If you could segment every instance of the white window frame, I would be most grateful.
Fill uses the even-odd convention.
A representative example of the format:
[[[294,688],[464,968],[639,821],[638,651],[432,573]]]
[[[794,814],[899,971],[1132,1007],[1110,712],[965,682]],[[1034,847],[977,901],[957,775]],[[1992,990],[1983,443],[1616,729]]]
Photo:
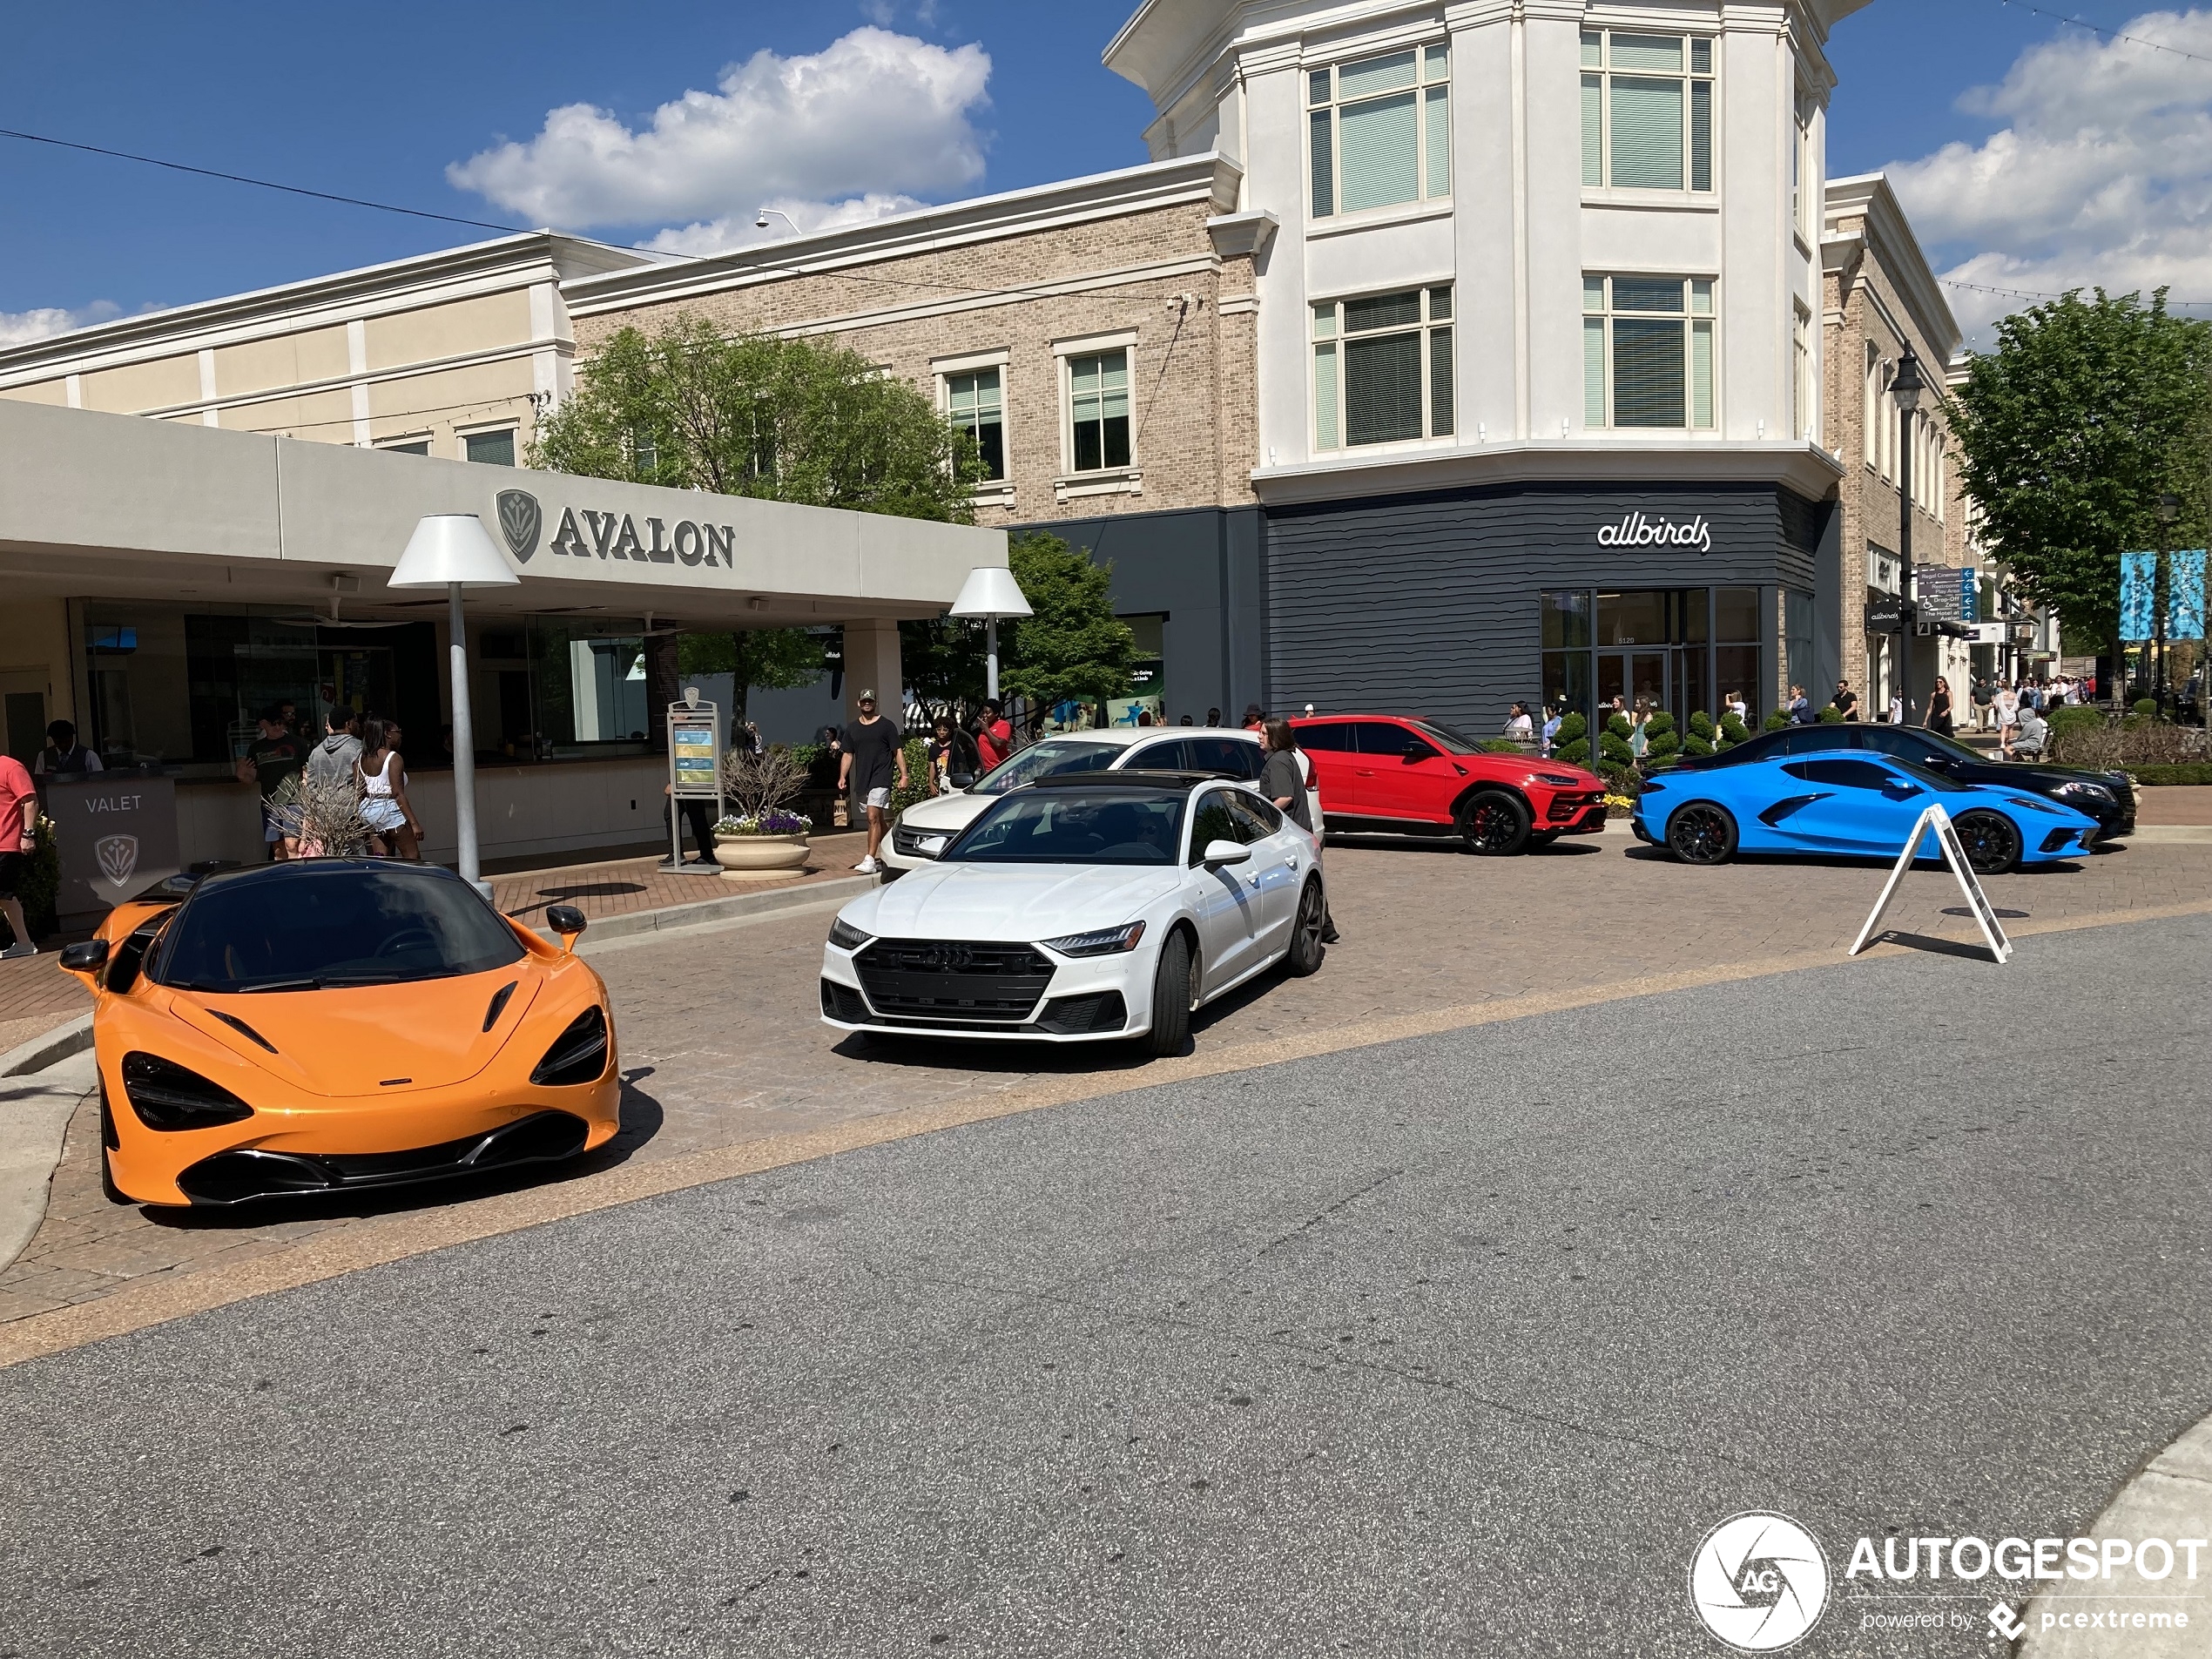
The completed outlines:
[[[1811,312],[1802,301],[1793,302],[1792,361],[1792,390],[1793,437],[1799,441],[1813,441],[1818,438],[1819,400]]]
[[[408,446],[420,443],[425,446],[423,456],[435,455],[435,433],[426,430],[410,433],[392,435],[375,440],[371,447],[379,450],[401,451]]]
[[[1817,240],[1817,206],[1824,196],[1817,176],[1817,154],[1811,130],[1817,109],[1811,95],[1800,87],[1796,93],[1793,113],[1792,194],[1792,225],[1801,248],[1808,253]]]
[[[519,469],[523,466],[524,445],[521,423],[511,416],[501,421],[455,428],[455,442],[462,461],[469,462],[469,440],[473,437],[505,433],[510,435],[514,451],[514,467]],[[486,462],[474,462],[471,464],[499,464]]]
[[[1335,454],[1352,450],[1376,451],[1452,440],[1456,428],[1458,319],[1455,285],[1448,280],[1407,288],[1366,291],[1312,300],[1308,307],[1309,418],[1311,436],[1315,454]],[[1407,333],[1418,336],[1423,433],[1415,437],[1353,445],[1346,434],[1346,343],[1349,339],[1382,338]],[[1346,304],[1408,292],[1420,294],[1418,321],[1347,334],[1344,314]],[[1453,386],[1444,425],[1438,426],[1433,374],[1433,337],[1440,330],[1449,335]],[[1321,404],[1322,362],[1325,354],[1335,365],[1335,392],[1332,428],[1324,428]],[[1445,315],[1434,315],[1439,294],[1444,296]],[[1318,313],[1330,313],[1325,332]]]
[[[1671,431],[1717,434],[1724,425],[1721,401],[1723,381],[1717,278],[1706,273],[1607,271],[1584,273],[1583,327],[1594,318],[1603,318],[1604,422],[1591,423],[1585,390],[1584,429],[1635,434]],[[1615,426],[1615,321],[1618,319],[1679,320],[1683,323],[1685,422],[1682,427]],[[1619,311],[1615,308],[1613,283],[1617,279],[1682,283],[1685,309],[1680,312]],[[1696,338],[1702,329],[1710,342],[1710,405],[1705,422],[1696,419]],[[1605,283],[1603,310],[1593,311],[1588,307],[1588,285],[1594,280]],[[1704,309],[1697,309],[1702,285]]]
[[[957,375],[970,374],[990,369],[997,369],[1000,379],[1000,427],[1003,468],[1001,477],[979,481],[975,487],[976,495],[1009,494],[1013,487],[1015,457],[1009,403],[1011,349],[1001,349],[931,360],[938,411],[949,419],[951,413],[950,378]]]
[[[1358,222],[1370,215],[1403,213],[1433,203],[1448,203],[1451,197],[1451,48],[1448,40],[1431,37],[1392,45],[1388,51],[1369,52],[1299,67],[1305,132],[1302,194],[1309,224],[1333,226],[1349,217]],[[1415,108],[1415,195],[1408,201],[1346,210],[1342,204],[1342,111],[1347,103],[1356,105],[1412,91]],[[1411,55],[1414,78],[1404,87],[1346,98],[1341,97],[1341,73],[1384,58]],[[1314,118],[1325,111],[1330,138],[1330,203],[1325,212],[1317,206],[1314,187]],[[1440,106],[1433,93],[1440,93],[1446,130],[1441,140],[1446,177],[1440,190],[1431,178],[1431,161],[1436,141],[1431,137],[1432,110]],[[1327,97],[1316,98],[1317,79],[1325,86]]]
[[[1131,329],[1052,341],[1055,371],[1061,475],[1055,483],[1056,498],[1065,500],[1070,496],[1110,493],[1142,494],[1143,459],[1138,448],[1138,330]],[[1130,401],[1130,456],[1127,465],[1078,473],[1075,470],[1073,390],[1071,364],[1076,359],[1108,354],[1119,349],[1127,352]]]
[[[1585,192],[1623,192],[1637,199],[1679,198],[1697,202],[1715,201],[1720,193],[1723,152],[1721,105],[1718,85],[1719,41],[1716,36],[1656,27],[1618,27],[1599,24],[1582,29],[1578,99],[1594,79],[1598,90],[1598,179],[1582,182]],[[1682,185],[1673,187],[1615,184],[1612,178],[1613,80],[1615,74],[1634,79],[1676,80],[1683,84],[1683,124]],[[1684,68],[1679,71],[1614,68],[1612,42],[1615,35],[1680,40]],[[1695,85],[1702,84],[1707,88],[1709,182],[1702,188],[1695,184]],[[1702,72],[1692,67],[1699,44],[1707,48],[1709,68]],[[1590,62],[1593,40],[1596,43],[1597,61]]]

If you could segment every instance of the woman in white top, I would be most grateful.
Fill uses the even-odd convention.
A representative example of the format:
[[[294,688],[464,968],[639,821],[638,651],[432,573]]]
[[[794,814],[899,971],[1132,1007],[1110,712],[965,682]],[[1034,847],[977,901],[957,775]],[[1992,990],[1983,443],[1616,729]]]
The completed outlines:
[[[354,764],[355,779],[361,791],[360,814],[371,831],[370,852],[377,857],[395,856],[410,861],[420,861],[421,828],[406,795],[406,772],[397,746],[403,733],[398,725],[372,717],[362,723],[362,752]]]
[[[1532,741],[1534,736],[1534,727],[1531,713],[1525,702],[1516,701],[1512,705],[1509,718],[1504,728],[1503,737],[1520,743]]]

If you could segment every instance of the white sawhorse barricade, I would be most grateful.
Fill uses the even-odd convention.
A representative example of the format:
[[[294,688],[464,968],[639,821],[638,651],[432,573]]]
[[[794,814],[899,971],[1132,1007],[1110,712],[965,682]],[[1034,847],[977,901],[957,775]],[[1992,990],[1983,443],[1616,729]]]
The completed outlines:
[[[1941,805],[1930,805],[1916,822],[1903,851],[1864,927],[1848,954],[1857,955],[1876,937],[1885,914],[1902,880],[1913,863],[1926,834],[1932,829],[1943,858],[1949,866],[1997,963],[2007,962],[2013,948],[1986,894],[1965,855],[1951,820]]]

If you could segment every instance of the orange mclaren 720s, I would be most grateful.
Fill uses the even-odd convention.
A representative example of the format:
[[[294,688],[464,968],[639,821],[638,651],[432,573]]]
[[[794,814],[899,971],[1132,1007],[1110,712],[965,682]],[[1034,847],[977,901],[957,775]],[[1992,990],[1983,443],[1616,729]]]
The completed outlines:
[[[616,1041],[603,981],[571,949],[584,918],[568,906],[548,912],[563,942],[556,948],[497,911],[461,879],[439,867],[333,858],[172,880],[111,913],[95,939],[64,948],[60,963],[93,990],[107,1195],[119,1204],[226,1205],[287,1196],[348,1193],[568,1159],[605,1143],[617,1131],[619,1089]]]

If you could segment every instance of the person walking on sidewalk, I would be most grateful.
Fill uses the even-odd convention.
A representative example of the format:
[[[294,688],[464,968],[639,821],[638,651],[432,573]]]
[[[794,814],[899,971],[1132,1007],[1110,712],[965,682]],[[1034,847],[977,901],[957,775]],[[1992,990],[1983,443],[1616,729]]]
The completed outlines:
[[[273,800],[287,782],[300,776],[308,745],[284,724],[280,705],[271,705],[259,721],[259,734],[233,768],[239,781],[253,783],[259,796],[268,858],[273,861],[286,860],[297,855],[299,824],[295,789],[292,806],[277,806]]]
[[[1924,728],[1944,737],[1952,736],[1954,725],[1951,693],[1946,678],[1939,676],[1935,681],[1924,722]]]
[[[0,752],[0,913],[10,932],[10,941],[0,952],[0,961],[37,956],[19,896],[30,873],[30,855],[35,841],[38,801],[31,773],[14,757]]]
[[[894,776],[898,789],[908,787],[907,771],[901,732],[895,723],[879,715],[874,691],[863,689],[857,700],[858,718],[847,725],[841,738],[842,757],[839,786],[852,805],[855,823],[864,805],[867,835],[866,854],[853,867],[856,873],[875,874],[880,868],[877,856],[888,823]]]
[[[1263,745],[1266,755],[1259,784],[1260,791],[1320,845],[1322,830],[1313,817],[1308,790],[1307,765],[1298,748],[1294,731],[1286,720],[1277,718],[1267,720],[1262,727]],[[1325,884],[1322,941],[1325,944],[1338,943],[1340,937],[1329,914]]]
[[[1004,718],[1001,705],[996,699],[985,702],[972,734],[979,772],[988,772],[1002,762],[1011,752],[1013,735],[1011,725]]]
[[[399,725],[372,717],[363,722],[362,752],[354,763],[354,776],[361,792],[361,816],[372,831],[371,853],[377,856],[394,856],[408,861],[419,861],[421,830],[406,795],[406,771],[397,747],[402,734]]]

